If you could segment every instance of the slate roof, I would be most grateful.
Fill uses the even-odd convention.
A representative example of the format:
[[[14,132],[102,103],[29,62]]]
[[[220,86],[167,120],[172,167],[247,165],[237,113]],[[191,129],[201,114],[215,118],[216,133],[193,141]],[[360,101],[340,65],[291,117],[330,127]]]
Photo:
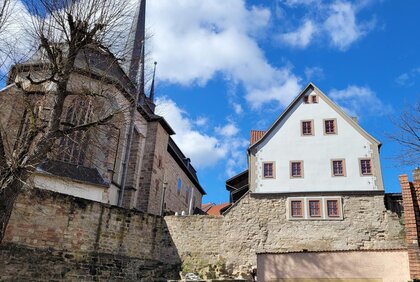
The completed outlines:
[[[62,177],[68,178],[74,180],[101,186],[107,186],[108,184],[103,178],[100,174],[96,168],[92,168],[81,166],[59,161],[53,160],[47,160],[38,166],[37,171],[57,176]]]

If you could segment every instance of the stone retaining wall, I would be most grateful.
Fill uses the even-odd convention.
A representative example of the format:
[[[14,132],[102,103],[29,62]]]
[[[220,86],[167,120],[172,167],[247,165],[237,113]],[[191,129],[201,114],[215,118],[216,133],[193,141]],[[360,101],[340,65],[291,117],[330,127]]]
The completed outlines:
[[[386,210],[384,204],[384,196],[380,194],[342,194],[344,219],[339,221],[323,221],[319,220],[291,221],[286,218],[286,209],[287,195],[247,195],[223,217],[199,216],[177,217],[165,217],[170,233],[183,262],[183,271],[198,271],[203,278],[221,276],[249,277],[249,274],[256,265],[256,252],[271,252],[300,251],[305,249],[309,251],[332,250],[387,249],[395,249],[404,248],[404,230],[400,219],[396,214]]]
[[[127,281],[157,281],[164,278],[178,278],[180,260],[168,233],[165,222],[161,217],[109,206],[99,203],[43,190],[34,189],[29,192],[19,196],[8,225],[5,236],[0,248],[0,281],[12,279],[23,280],[29,277],[41,281],[50,279],[67,280],[75,280],[121,279]]]

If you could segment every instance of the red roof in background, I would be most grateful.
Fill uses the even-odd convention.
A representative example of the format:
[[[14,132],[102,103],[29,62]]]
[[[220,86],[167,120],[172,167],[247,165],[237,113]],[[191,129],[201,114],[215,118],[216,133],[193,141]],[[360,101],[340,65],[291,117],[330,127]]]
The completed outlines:
[[[254,144],[255,143],[261,139],[265,133],[267,131],[255,130],[251,130],[250,135],[250,145]]]
[[[208,215],[214,215],[216,216],[221,215],[222,212],[228,208],[231,204],[229,203],[222,203],[224,204],[215,205],[210,208],[207,212]]]
[[[206,212],[212,207],[216,205],[213,203],[205,203],[207,204],[202,204],[201,209],[202,211]]]

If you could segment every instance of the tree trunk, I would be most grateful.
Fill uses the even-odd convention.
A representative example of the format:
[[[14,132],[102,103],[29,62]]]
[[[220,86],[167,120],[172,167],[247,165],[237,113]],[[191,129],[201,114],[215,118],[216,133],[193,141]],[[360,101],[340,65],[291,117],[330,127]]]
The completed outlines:
[[[12,213],[15,202],[19,194],[22,190],[23,182],[20,181],[18,177],[13,176],[9,179],[9,183],[0,190],[0,243],[3,241],[5,234],[8,222]]]

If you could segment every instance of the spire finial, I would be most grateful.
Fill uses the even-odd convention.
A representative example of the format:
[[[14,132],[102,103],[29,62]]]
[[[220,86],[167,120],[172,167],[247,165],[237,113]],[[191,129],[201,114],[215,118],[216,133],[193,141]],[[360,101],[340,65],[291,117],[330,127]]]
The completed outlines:
[[[155,60],[154,65],[153,79],[152,80],[150,92],[149,99],[153,104],[154,102],[154,89],[155,79],[156,69],[157,63]]]

